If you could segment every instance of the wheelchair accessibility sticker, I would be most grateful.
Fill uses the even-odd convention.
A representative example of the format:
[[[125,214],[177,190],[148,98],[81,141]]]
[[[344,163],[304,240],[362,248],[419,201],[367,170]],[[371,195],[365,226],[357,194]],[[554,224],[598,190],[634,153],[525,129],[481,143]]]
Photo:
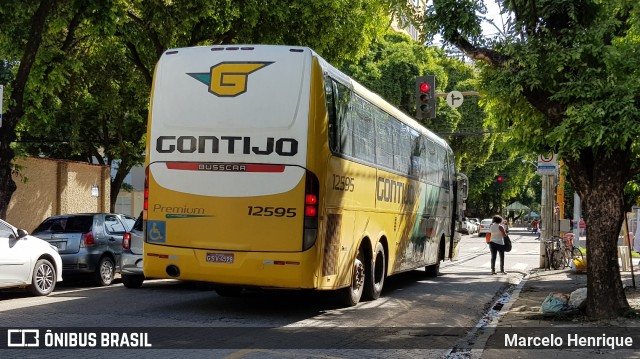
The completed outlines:
[[[166,221],[149,220],[147,224],[147,241],[151,243],[166,243]]]

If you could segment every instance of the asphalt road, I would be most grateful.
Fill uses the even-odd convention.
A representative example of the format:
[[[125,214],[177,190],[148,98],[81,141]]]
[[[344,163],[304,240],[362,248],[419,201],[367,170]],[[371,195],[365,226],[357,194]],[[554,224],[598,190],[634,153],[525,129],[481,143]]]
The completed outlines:
[[[149,280],[139,289],[128,289],[118,282],[110,287],[97,288],[79,283],[61,283],[50,297],[31,297],[18,290],[0,291],[0,325],[4,330],[0,335],[0,357],[93,357],[144,358],[148,357],[262,358],[398,358],[455,357],[451,352],[465,340],[501,296],[520,281],[529,269],[537,267],[539,261],[538,244],[533,235],[512,228],[513,251],[506,255],[505,275],[490,275],[490,259],[486,243],[476,235],[463,236],[457,261],[442,263],[440,277],[428,278],[419,270],[388,277],[381,299],[361,303],[351,308],[342,308],[334,302],[329,292],[250,290],[235,298],[220,297],[208,287],[169,280]],[[84,344],[84,349],[45,349],[7,348],[7,329],[37,329],[43,342],[48,329],[60,340],[52,346],[63,347],[71,340],[68,333],[76,332],[76,346]],[[142,346],[134,349],[99,349],[103,332],[115,333],[110,344]],[[133,332],[146,334],[134,338]]]

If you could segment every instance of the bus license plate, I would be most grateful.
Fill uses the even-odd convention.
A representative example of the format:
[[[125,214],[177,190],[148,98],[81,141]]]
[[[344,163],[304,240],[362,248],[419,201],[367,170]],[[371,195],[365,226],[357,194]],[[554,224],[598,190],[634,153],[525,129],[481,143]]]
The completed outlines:
[[[208,252],[206,256],[206,260],[207,262],[220,263],[233,263],[234,261],[234,254],[222,253],[218,253]]]

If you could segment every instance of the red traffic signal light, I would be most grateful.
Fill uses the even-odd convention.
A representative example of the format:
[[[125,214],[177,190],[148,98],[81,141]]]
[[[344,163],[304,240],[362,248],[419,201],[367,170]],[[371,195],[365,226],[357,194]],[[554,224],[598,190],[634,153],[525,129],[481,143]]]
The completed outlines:
[[[502,176],[498,176],[496,179],[498,183],[499,181],[499,183],[503,181],[503,177]]]
[[[430,119],[434,119],[436,116],[436,98],[435,94],[436,84],[436,78],[432,75],[427,76],[419,76],[416,80],[416,117],[423,120]]]
[[[425,93],[429,92],[430,88],[431,88],[429,84],[425,82],[424,82],[420,84],[420,91],[425,92]]]

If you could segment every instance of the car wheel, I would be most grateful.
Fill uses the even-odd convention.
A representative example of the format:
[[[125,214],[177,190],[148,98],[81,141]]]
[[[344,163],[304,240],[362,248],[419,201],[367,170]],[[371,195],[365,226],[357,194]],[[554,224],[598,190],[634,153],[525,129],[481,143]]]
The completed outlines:
[[[140,275],[122,275],[121,277],[123,285],[127,288],[135,289],[136,288],[140,288],[142,285],[144,281],[144,276]]]
[[[45,259],[41,259],[37,261],[33,271],[31,284],[27,288],[30,294],[37,296],[45,296],[50,294],[56,286],[56,274],[55,269],[49,261]]]
[[[115,271],[115,266],[113,261],[108,257],[102,257],[98,265],[94,274],[94,281],[96,285],[101,286],[109,286],[112,282],[114,277]]]

